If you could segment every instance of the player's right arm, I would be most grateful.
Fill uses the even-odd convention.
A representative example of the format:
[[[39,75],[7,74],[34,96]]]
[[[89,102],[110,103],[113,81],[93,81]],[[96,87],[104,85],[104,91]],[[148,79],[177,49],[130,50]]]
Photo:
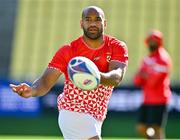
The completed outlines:
[[[14,92],[21,96],[25,98],[40,96],[42,96],[48,93],[48,92],[55,84],[57,80],[60,76],[62,73],[58,70],[51,68],[47,68],[40,78],[39,78],[33,82],[33,84],[31,86],[25,83],[22,83],[18,85],[10,84],[10,86]]]

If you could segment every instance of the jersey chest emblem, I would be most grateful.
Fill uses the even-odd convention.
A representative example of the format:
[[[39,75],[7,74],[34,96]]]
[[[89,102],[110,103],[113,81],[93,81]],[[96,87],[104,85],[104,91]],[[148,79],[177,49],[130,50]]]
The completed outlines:
[[[111,58],[111,54],[112,53],[108,52],[106,54],[106,61],[109,62],[110,62]]]

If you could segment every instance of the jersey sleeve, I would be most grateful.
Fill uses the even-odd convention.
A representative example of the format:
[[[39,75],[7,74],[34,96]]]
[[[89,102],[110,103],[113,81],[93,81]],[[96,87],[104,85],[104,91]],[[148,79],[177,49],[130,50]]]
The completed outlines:
[[[111,60],[117,60],[121,62],[126,64],[127,66],[128,62],[128,49],[125,43],[120,41],[114,41],[114,43],[112,43],[112,56]]]
[[[135,75],[133,79],[133,82],[135,86],[139,86],[140,87],[144,86],[145,82],[146,84],[147,78],[146,80],[147,74],[146,72],[147,70],[146,71],[147,67],[146,67],[144,62],[141,62],[141,64],[138,69],[138,70]]]
[[[61,47],[55,54],[52,59],[49,63],[48,66],[49,68],[53,68],[57,69],[62,72],[64,73],[66,71],[70,56],[70,50],[68,45]]]

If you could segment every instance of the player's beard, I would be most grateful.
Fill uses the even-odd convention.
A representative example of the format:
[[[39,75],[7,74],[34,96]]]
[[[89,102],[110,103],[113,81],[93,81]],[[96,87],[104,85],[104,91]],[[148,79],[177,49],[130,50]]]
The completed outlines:
[[[96,28],[97,32],[98,33],[92,33],[88,30],[90,30],[90,28],[85,29],[83,26],[83,31],[85,36],[90,39],[95,40],[100,38],[103,34],[103,28]]]
[[[159,49],[157,48],[160,47],[156,44],[149,44],[149,48],[148,46],[150,52],[154,52]]]

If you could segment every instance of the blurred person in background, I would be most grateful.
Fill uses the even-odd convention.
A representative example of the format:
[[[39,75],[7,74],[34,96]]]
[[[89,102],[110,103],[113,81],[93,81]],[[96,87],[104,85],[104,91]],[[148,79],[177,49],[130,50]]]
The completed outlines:
[[[140,134],[148,139],[164,139],[165,137],[165,126],[167,121],[168,113],[167,106],[171,96],[170,83],[170,72],[172,65],[171,59],[168,53],[163,46],[163,36],[161,32],[157,30],[152,30],[147,36],[145,40],[145,43],[149,51],[148,55],[144,57],[143,61],[134,77],[134,82],[135,86],[141,87],[143,90],[143,101],[139,111],[139,118],[138,123],[136,128],[139,134]]]
[[[84,9],[82,13],[82,18],[80,22],[81,27],[83,30],[84,34],[77,39],[71,42],[70,44],[62,46],[56,53],[50,62],[47,68],[40,78],[34,81],[34,82],[31,86],[24,83],[17,85],[11,84],[10,86],[14,92],[21,96],[25,98],[41,96],[46,95],[48,92],[54,85],[59,77],[63,74],[65,75],[65,82],[63,93],[58,97],[57,101],[59,113],[58,123],[64,138],[67,139],[101,139],[101,129],[103,122],[106,117],[107,111],[107,106],[112,93],[113,87],[119,85],[122,80],[125,73],[128,60],[128,52],[127,47],[125,43],[113,37],[104,34],[104,28],[106,27],[106,23],[105,16],[103,10],[98,7],[94,6],[89,6]],[[99,86],[95,89],[91,91],[84,91],[76,87],[70,80],[68,76],[67,69],[68,62],[75,56],[83,56],[88,58],[94,62],[97,66],[100,71],[101,78],[101,82]]]

